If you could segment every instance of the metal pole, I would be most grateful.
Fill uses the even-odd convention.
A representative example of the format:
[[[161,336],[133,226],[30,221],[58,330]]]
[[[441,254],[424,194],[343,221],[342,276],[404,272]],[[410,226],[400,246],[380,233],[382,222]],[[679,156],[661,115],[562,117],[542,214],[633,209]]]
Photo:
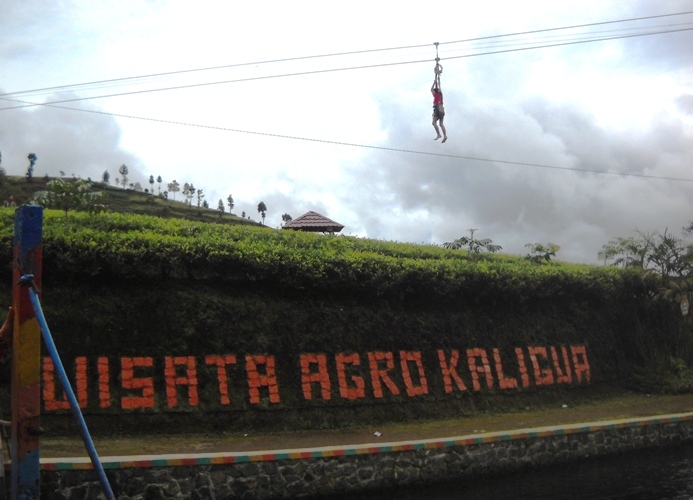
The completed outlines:
[[[39,436],[41,432],[40,421],[40,352],[41,339],[40,330],[30,299],[28,288],[19,285],[19,280],[22,275],[29,273],[33,274],[35,284],[40,287],[42,266],[42,231],[43,209],[39,206],[24,205],[18,208],[15,215],[13,277],[13,300],[14,316],[12,350],[12,379],[11,384],[12,428],[10,444],[11,470],[11,499],[16,500],[38,500],[40,496],[40,458]]]
[[[104,493],[108,500],[115,500],[115,498],[96,450],[90,435],[85,421],[61,360],[42,311],[38,297],[34,289],[31,275],[26,275],[20,279],[21,284],[27,285],[31,302],[41,329],[46,346],[67,396],[73,415],[77,421],[80,433],[82,437],[93,466],[97,473]]]

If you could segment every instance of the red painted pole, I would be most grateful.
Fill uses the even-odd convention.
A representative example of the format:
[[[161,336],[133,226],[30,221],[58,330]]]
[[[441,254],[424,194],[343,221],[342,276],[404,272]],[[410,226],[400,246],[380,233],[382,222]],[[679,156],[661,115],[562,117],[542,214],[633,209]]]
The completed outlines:
[[[12,380],[11,384],[12,430],[10,447],[11,465],[11,499],[16,500],[38,500],[40,496],[39,436],[41,432],[40,423],[40,361],[41,338],[40,327],[33,309],[28,288],[17,284],[23,275],[32,274],[37,288],[41,287],[42,255],[42,232],[43,210],[40,206],[25,205],[18,208],[15,216],[13,275],[13,300],[14,316],[12,350]]]

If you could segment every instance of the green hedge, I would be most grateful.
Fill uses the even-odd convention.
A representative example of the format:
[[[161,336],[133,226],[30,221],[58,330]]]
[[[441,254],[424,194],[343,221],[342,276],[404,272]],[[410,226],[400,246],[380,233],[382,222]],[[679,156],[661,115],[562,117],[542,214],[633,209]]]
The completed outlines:
[[[435,247],[248,227],[238,227],[123,214],[87,215],[46,210],[44,215],[42,305],[61,354],[73,371],[74,357],[87,356],[92,364],[97,357],[150,356],[160,361],[165,356],[204,356],[214,354],[268,354],[277,357],[277,373],[283,388],[281,405],[263,404],[262,408],[283,411],[286,419],[296,419],[296,411],[305,411],[310,423],[339,420],[325,402],[302,398],[299,359],[301,353],[349,353],[422,351],[426,372],[433,376],[431,394],[416,401],[368,398],[353,404],[339,403],[360,419],[385,414],[381,406],[399,402],[403,416],[438,415],[443,407],[454,413],[461,405],[482,406],[479,395],[457,394],[451,398],[442,393],[435,355],[437,349],[497,348],[508,354],[514,347],[587,345],[594,386],[624,382],[639,367],[655,367],[673,357],[688,358],[687,345],[682,348],[676,335],[680,325],[671,311],[648,299],[650,291],[636,272],[614,268],[553,263],[541,266],[517,257],[498,255],[470,257],[466,252]],[[0,209],[0,247],[7,257],[6,280],[11,266],[13,211]],[[202,409],[220,411],[213,404],[213,369],[199,367]],[[240,360],[230,383],[235,394],[248,394]],[[244,413],[256,409],[243,402],[235,419],[253,421]],[[486,391],[485,402],[503,396],[494,391]],[[157,371],[156,385],[163,386],[163,376]],[[9,288],[0,297],[10,303]],[[117,367],[112,367],[114,379],[117,383]]]

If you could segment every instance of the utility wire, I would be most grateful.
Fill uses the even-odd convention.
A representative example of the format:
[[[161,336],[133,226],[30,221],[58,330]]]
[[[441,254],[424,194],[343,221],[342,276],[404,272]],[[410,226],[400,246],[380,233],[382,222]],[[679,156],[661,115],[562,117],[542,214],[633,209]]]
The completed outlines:
[[[522,32],[505,35],[494,35],[448,42],[440,42],[440,45],[459,43],[488,39],[498,38],[506,36],[513,36],[539,33],[552,31],[572,29],[596,26],[609,24],[630,22],[643,20],[684,15],[693,14],[693,11],[686,11],[677,13],[657,15],[619,20],[598,22],[564,27],[543,29]]]
[[[98,110],[92,110],[47,104],[46,106],[70,110],[123,118],[182,126],[269,137],[343,146],[385,151],[428,156],[468,160],[491,163],[558,170],[641,178],[685,182],[693,182],[693,179],[633,173],[559,166],[507,160],[502,160],[467,156],[388,147],[320,139],[244,130],[218,126],[191,123],[107,112]]]
[[[195,83],[162,88],[138,90],[94,96],[86,97],[78,97],[53,101],[45,103],[32,103],[15,106],[1,107],[0,111],[45,105],[70,103],[79,101],[99,99],[165,91],[187,89],[208,86],[269,79],[319,74],[342,71],[346,71],[377,68],[412,64],[431,63],[430,58],[419,60],[346,67],[305,71],[273,75],[259,76],[212,82]],[[478,53],[447,57],[446,60],[475,57],[563,46],[620,39],[680,32],[693,30],[693,27],[652,32],[594,38],[533,46],[490,51]],[[13,100],[1,94],[0,99],[5,100]]]
[[[63,91],[90,86],[152,78],[197,72],[208,71],[246,66],[297,61],[302,60],[352,55],[417,48],[430,47],[431,43],[405,46],[363,50],[304,56],[225,65],[165,72],[103,80],[84,83],[49,87],[0,94],[0,97],[5,97],[32,94],[39,92],[48,92]],[[648,16],[619,20],[590,23],[568,26],[535,30],[506,34],[493,35],[440,43],[440,45],[456,44],[533,34],[574,29],[611,24],[622,23],[693,14],[693,10],[676,13]]]

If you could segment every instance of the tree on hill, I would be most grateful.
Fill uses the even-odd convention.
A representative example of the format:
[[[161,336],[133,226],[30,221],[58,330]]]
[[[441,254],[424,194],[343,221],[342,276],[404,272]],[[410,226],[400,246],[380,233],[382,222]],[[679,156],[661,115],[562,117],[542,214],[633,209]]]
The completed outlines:
[[[156,180],[158,184],[158,193],[160,196],[161,192],[161,185],[163,181],[162,177],[159,175]]]
[[[197,189],[197,207],[199,208],[201,205],[201,203],[205,196],[202,189]]]
[[[292,221],[292,218],[290,214],[286,213],[282,215],[282,217],[283,225],[288,223]]]
[[[109,184],[110,176],[108,170],[105,170],[102,175],[102,182],[107,185]]]
[[[33,172],[35,164],[37,160],[37,155],[33,153],[30,153],[27,158],[28,159],[30,163],[27,169],[26,176],[26,177],[29,182],[33,182]]]
[[[103,195],[101,192],[91,190],[92,184],[82,179],[72,182],[61,179],[56,179],[47,183],[45,191],[38,192],[34,196],[34,201],[39,204],[46,207],[59,209],[64,211],[66,219],[70,210],[87,210],[91,212],[105,210],[104,205],[98,205],[94,202]]]
[[[129,170],[127,166],[123,164],[119,167],[118,171],[121,175],[121,183],[124,189],[128,184],[127,183],[128,178],[127,177],[128,173],[129,175]]]
[[[228,198],[227,196],[227,201],[229,208],[229,213],[232,213],[234,206],[235,206],[234,201],[234,200],[231,194],[229,194]]]
[[[260,213],[262,217],[263,225],[265,220],[267,208],[265,203],[262,201],[258,204],[257,209],[258,213]]]
[[[153,193],[153,187],[155,180],[153,175],[150,175],[149,179],[150,189],[151,193]]]
[[[174,179],[171,183],[168,183],[167,188],[168,186],[168,191],[173,194],[173,199],[175,202],[175,193],[180,191],[180,186],[178,182]]]
[[[219,198],[218,207],[217,209],[223,214],[225,211],[225,206],[222,200],[220,199]]]

